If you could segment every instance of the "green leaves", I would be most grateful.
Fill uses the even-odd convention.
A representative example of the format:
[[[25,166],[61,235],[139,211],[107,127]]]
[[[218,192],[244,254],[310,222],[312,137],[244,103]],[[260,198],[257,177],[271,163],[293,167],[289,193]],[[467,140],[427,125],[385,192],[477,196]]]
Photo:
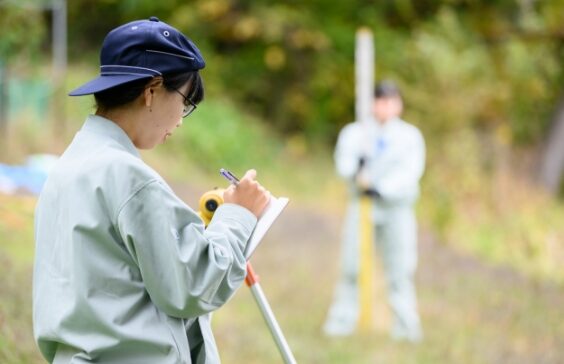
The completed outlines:
[[[39,51],[39,47],[46,29],[42,18],[41,9],[31,7],[31,8],[15,5],[8,3],[0,3],[0,8],[2,15],[0,18],[0,29],[2,29],[2,34],[0,37],[0,60],[8,61],[16,57],[24,58],[27,56],[32,55]]]

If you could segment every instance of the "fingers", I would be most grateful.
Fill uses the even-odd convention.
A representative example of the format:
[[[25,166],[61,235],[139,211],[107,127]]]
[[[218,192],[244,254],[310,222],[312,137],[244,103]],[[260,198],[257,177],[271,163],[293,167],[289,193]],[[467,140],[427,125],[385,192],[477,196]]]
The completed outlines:
[[[269,203],[271,198],[271,194],[270,191],[266,190],[265,189],[264,198],[265,196],[265,201],[266,201],[264,205],[265,208]]]
[[[224,190],[224,194],[226,194],[226,193],[230,195],[232,195],[234,193],[236,186],[234,185],[229,185],[229,187],[228,187]]]
[[[233,203],[238,204],[246,208],[256,216],[259,217],[270,200],[270,192],[263,187],[256,179],[257,171],[250,168],[236,186],[233,185],[227,188],[224,193],[224,201],[227,203]]]
[[[249,169],[245,174],[242,179],[248,179],[252,181],[256,179],[257,173],[255,169]]]

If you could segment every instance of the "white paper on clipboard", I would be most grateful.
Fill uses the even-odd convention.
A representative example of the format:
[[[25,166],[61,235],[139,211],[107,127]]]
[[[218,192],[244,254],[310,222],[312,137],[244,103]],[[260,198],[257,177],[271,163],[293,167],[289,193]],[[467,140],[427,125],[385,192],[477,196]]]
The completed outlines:
[[[289,202],[289,199],[285,197],[280,197],[278,198],[271,196],[270,200],[261,217],[258,219],[257,224],[247,244],[245,251],[245,256],[247,260],[249,259],[267,232]]]

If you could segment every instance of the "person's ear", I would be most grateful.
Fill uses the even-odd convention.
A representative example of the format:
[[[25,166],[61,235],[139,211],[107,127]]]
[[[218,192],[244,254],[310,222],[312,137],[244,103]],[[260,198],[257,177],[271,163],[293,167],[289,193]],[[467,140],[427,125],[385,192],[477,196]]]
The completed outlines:
[[[145,86],[144,95],[145,102],[145,106],[150,107],[152,105],[155,94],[163,85],[163,81],[162,77],[158,76],[156,77],[155,77]]]

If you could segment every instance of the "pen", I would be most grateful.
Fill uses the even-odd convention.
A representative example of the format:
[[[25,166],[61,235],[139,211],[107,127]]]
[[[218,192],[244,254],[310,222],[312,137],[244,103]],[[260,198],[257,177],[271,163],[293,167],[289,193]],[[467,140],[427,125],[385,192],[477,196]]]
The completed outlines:
[[[239,181],[239,179],[229,171],[223,168],[221,168],[219,172],[221,176],[222,175],[225,178],[232,184],[236,186],[238,185]]]

